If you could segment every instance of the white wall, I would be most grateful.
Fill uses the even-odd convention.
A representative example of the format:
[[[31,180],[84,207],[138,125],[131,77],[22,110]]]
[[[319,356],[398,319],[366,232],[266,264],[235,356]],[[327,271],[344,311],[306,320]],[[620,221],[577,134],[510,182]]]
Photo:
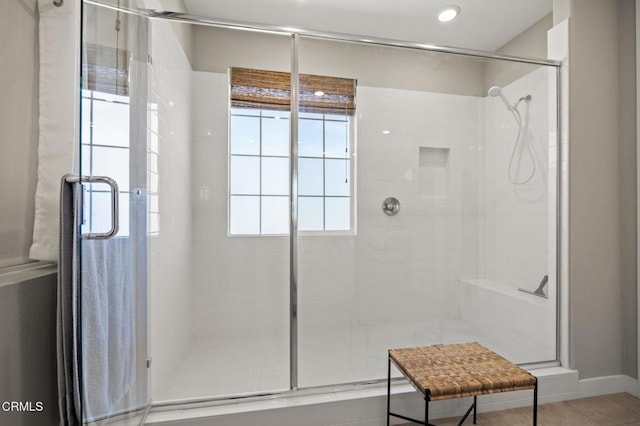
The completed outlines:
[[[171,26],[186,56],[190,63],[192,62],[193,54],[193,30],[194,26],[190,24],[185,24],[177,22],[171,22]],[[173,12],[184,13],[188,13],[184,0],[158,0],[160,6],[157,10],[169,11]]]
[[[26,262],[32,239],[34,214],[34,198],[37,173],[38,121],[38,80],[39,62],[38,39],[38,14],[35,0],[5,0],[0,3],[0,38],[11,42],[3,43],[0,53],[2,64],[0,68],[0,81],[7,82],[3,90],[3,100],[0,104],[0,145],[2,152],[0,159],[0,222],[0,268]]]
[[[637,41],[636,30],[636,13],[634,0],[624,0],[620,2],[618,13],[619,25],[619,79],[618,88],[620,107],[621,164],[620,168],[621,178],[621,201],[622,205],[621,222],[621,249],[622,257],[621,261],[623,289],[623,300],[628,301],[623,304],[623,364],[624,372],[632,377],[637,377],[637,339],[632,338],[637,335],[638,304],[633,302],[637,299],[637,272],[638,268],[637,259],[637,186],[636,133],[637,129],[636,116],[637,103],[635,90],[636,82],[636,57],[635,53]]]
[[[360,86],[385,87],[474,96],[482,96],[484,91],[483,84],[484,60],[462,56],[408,49],[404,49],[318,39],[302,37],[300,52],[300,72],[357,79]],[[291,62],[291,38],[287,36],[248,32],[196,25],[194,29],[194,50],[193,69],[200,71],[224,73],[231,66],[289,72]]]
[[[43,412],[20,412],[0,411],[0,423],[18,426],[26,426],[40,424],[59,424],[56,366],[56,298],[57,276],[55,265],[43,269],[19,270],[0,275],[0,310],[2,317],[0,324],[0,362],[4,366],[0,371],[0,390],[5,401],[41,401],[44,406]]]
[[[191,320],[192,257],[191,238],[191,197],[190,193],[191,145],[191,106],[190,102],[191,84],[191,68],[169,23],[151,21],[152,58],[150,102],[158,105],[157,117],[151,112],[148,121],[151,128],[150,139],[157,138],[159,158],[158,164],[159,176],[158,190],[159,196],[159,232],[148,236],[149,265],[150,352],[153,357],[153,366],[151,380],[151,398],[155,400],[161,399],[164,392],[172,387],[171,375],[178,371],[182,357],[190,344],[193,327]],[[149,156],[149,168],[154,169]],[[150,147],[156,142],[149,140]],[[151,190],[153,184],[149,181]]]
[[[637,260],[634,255],[637,237],[635,179],[637,163],[634,153],[636,142],[633,119],[637,106],[632,94],[634,84],[633,79],[636,36],[633,0],[554,0],[554,21],[556,25],[568,17],[569,53],[568,88],[567,92],[569,140],[570,149],[568,161],[569,179],[568,207],[569,259],[569,366],[579,370],[581,377],[595,377],[622,373],[637,378]]]
[[[632,372],[632,368],[623,368],[623,341],[631,342],[638,337],[627,332],[621,313],[630,308],[635,313],[635,300],[623,297],[629,287],[637,283],[622,280],[622,234],[628,230],[622,227],[621,173],[620,104],[619,91],[619,1],[595,0],[571,0],[570,4],[569,33],[570,68],[569,73],[569,124],[570,132],[569,173],[569,276],[570,366],[580,371],[581,378],[597,377]]]
[[[535,58],[547,58],[547,32],[553,25],[553,13],[549,14],[495,51],[501,54]],[[531,72],[532,66],[526,63],[520,63],[508,61],[494,61],[486,62],[484,75],[485,85],[485,94],[491,86],[498,85],[505,86],[520,78],[524,77]]]

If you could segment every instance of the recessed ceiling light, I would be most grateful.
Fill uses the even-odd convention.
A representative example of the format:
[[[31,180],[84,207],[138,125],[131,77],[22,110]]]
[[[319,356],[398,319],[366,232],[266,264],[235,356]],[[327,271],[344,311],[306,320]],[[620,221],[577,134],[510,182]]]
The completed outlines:
[[[460,12],[460,7],[455,5],[450,5],[443,8],[439,10],[437,17],[440,22],[449,22],[456,18]]]
[[[324,96],[325,92],[321,91],[318,91],[314,92],[314,95],[318,97],[320,97]]]

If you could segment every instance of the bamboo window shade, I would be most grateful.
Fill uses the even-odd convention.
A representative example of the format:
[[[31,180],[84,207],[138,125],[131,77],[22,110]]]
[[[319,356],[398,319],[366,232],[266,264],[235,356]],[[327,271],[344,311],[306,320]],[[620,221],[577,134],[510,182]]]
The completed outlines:
[[[83,85],[84,89],[117,95],[125,96],[129,96],[129,52],[124,49],[118,49],[111,47],[90,43],[85,43],[83,47],[83,59],[82,63]]]
[[[231,107],[283,110],[290,110],[291,74],[286,72],[269,71],[235,67],[230,69]],[[303,112],[348,115],[354,115],[356,104],[356,87],[357,83],[355,79],[305,74],[300,74],[299,110]],[[324,92],[322,96],[315,95],[319,91]]]

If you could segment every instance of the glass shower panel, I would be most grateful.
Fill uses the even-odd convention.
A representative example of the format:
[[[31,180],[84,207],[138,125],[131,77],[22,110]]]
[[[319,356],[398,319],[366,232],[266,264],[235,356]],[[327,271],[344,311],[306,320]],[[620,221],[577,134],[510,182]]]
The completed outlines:
[[[80,347],[80,376],[83,423],[90,424],[120,420],[133,423],[141,420],[149,400],[147,366],[147,177],[145,165],[147,160],[147,19],[97,5],[84,3],[83,10],[81,104],[81,148],[80,168],[83,176],[106,176],[116,180],[118,187],[119,208],[113,210],[109,185],[83,182],[83,210],[81,230],[83,234],[79,241],[80,272],[79,281],[81,326]],[[114,213],[118,217],[119,229],[115,236],[104,240],[88,238],[87,233],[101,233],[110,229]]]
[[[170,401],[266,393],[289,389],[289,130],[289,111],[251,98],[252,79],[233,85],[245,95],[242,102],[230,98],[231,70],[239,68],[289,73],[291,42],[290,37],[156,20],[151,20],[152,65],[150,102],[154,109],[150,122],[158,124],[150,130],[157,156],[156,185],[157,199],[156,232],[149,237],[150,299],[150,344],[152,349],[151,394],[154,401]]]
[[[306,95],[301,87],[298,174],[300,232],[298,239],[299,387],[308,387],[386,378],[387,349],[447,343],[478,341],[519,364],[556,360],[556,68],[392,47],[300,37],[300,73],[357,80],[355,112],[320,112],[326,121],[314,137],[312,124],[306,121],[309,105],[305,97],[332,95],[331,86]],[[398,198],[401,208],[397,215],[387,216],[381,206],[388,196]],[[489,93],[491,86],[499,86],[511,108]],[[314,146],[322,147],[320,158],[305,158]]]

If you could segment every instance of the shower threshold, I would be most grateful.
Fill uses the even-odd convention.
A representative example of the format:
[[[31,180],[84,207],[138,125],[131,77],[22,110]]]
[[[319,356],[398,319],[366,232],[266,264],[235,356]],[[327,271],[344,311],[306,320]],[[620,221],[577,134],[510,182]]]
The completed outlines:
[[[187,423],[191,426],[200,425],[210,425],[214,419],[219,419],[224,424],[254,424],[259,419],[266,424],[315,424],[309,417],[327,420],[336,425],[366,423],[376,420],[383,421],[386,410],[386,379],[372,383],[316,388],[293,391],[286,391],[276,394],[221,400],[198,401],[170,404],[161,404],[153,406],[145,424],[150,425],[179,425]],[[546,363],[531,366],[527,369],[535,374],[543,384],[544,393],[540,395],[541,401],[551,400],[572,399],[570,389],[578,390],[578,372],[557,366],[557,363]],[[484,412],[530,405],[530,395],[521,395],[521,391],[513,393],[489,395],[478,408],[480,412]],[[400,377],[392,380],[391,392],[395,396],[397,403],[409,408],[422,410],[421,400],[416,401],[415,391],[409,383]],[[457,416],[467,408],[467,400],[463,398],[459,400],[442,401],[433,411],[433,418]]]

